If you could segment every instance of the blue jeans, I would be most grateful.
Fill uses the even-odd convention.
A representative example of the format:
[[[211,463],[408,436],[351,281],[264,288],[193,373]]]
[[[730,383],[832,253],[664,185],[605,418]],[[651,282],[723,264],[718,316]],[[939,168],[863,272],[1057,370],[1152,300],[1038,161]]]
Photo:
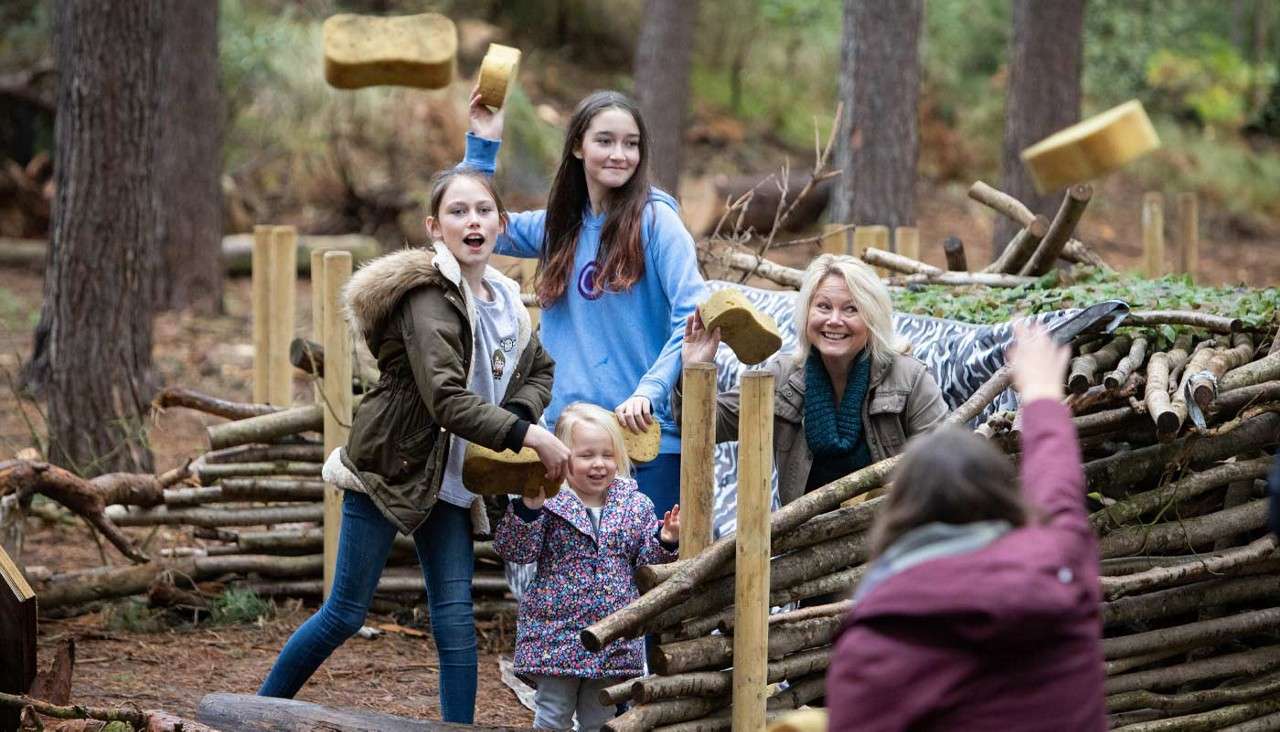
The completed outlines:
[[[333,651],[361,628],[397,532],[366,494],[348,491],[344,495],[343,513],[333,586],[321,608],[291,635],[257,694],[262,696],[291,698]],[[440,696],[443,721],[469,724],[473,721],[477,681],[477,647],[471,591],[474,561],[469,511],[440,501],[413,535],[426,586],[432,631],[437,648],[440,671]]]
[[[676,453],[659,454],[652,462],[635,464],[635,478],[642,493],[652,500],[656,516],[660,520],[666,512],[679,502],[680,494],[680,455]]]

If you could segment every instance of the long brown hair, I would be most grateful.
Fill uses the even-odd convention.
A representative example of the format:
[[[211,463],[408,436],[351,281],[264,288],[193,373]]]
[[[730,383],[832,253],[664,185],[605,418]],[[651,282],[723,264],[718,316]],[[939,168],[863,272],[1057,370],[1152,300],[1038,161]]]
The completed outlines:
[[[535,282],[535,291],[540,303],[548,305],[564,295],[571,277],[584,210],[590,203],[583,161],[575,155],[592,120],[606,109],[617,109],[630,113],[639,131],[639,164],[628,182],[609,193],[605,209],[605,219],[597,255],[598,268],[592,285],[595,290],[627,290],[644,275],[644,254],[642,238],[642,216],[650,194],[648,169],[649,137],[638,106],[623,94],[613,91],[598,91],[579,102],[570,120],[559,167],[549,194],[544,229],[544,239]]]
[[[473,180],[480,184],[490,195],[493,199],[500,219],[505,226],[509,219],[507,210],[493,183],[492,178],[476,168],[460,166],[441,170],[432,176],[429,200],[429,215],[438,219],[443,197],[452,183],[459,178],[465,177]]]
[[[886,506],[871,529],[872,555],[878,556],[906,532],[928,523],[937,522],[961,524],[990,520],[1006,520],[1016,528],[1025,525],[1030,519],[1029,511],[1021,496],[1017,471],[1009,458],[984,439],[959,426],[943,426],[932,432],[912,439],[895,471]]]

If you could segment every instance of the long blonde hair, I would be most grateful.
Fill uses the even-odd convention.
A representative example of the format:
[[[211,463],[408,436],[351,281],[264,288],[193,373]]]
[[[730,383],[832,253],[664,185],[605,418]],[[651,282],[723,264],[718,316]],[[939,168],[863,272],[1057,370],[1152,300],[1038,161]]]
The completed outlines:
[[[893,306],[887,288],[869,265],[854,257],[846,255],[823,254],[814,260],[805,271],[801,287],[796,300],[795,321],[797,334],[796,359],[802,363],[807,359],[812,345],[808,339],[807,329],[808,315],[817,287],[829,275],[839,276],[847,287],[869,334],[867,348],[872,359],[885,363],[891,361],[897,348],[892,325]]]
[[[574,447],[573,442],[573,427],[580,423],[590,424],[603,429],[610,438],[617,466],[617,474],[624,477],[630,477],[632,472],[632,464],[626,449],[622,429],[613,413],[599,406],[584,402],[576,402],[569,405],[562,410],[556,424],[555,434],[560,441],[572,451]]]

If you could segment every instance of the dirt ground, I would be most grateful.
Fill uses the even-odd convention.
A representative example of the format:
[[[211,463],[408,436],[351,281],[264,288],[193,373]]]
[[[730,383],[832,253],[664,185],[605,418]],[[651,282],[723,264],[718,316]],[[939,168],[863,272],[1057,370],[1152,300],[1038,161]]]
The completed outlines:
[[[107,610],[68,619],[42,619],[40,634],[41,664],[47,665],[62,638],[75,637],[79,648],[72,698],[76,703],[114,705],[129,702],[191,716],[200,698],[210,691],[253,692],[288,636],[312,611],[295,603],[279,605],[275,616],[252,624],[212,627],[208,624],[149,633],[114,629]],[[439,717],[435,655],[430,638],[390,633],[373,640],[353,639],[338,651],[301,692],[300,699],[426,718]],[[183,385],[236,401],[249,399],[252,362],[248,280],[226,281],[226,315],[209,318],[167,313],[157,318],[154,330],[154,363],[163,384]],[[42,278],[38,273],[0,269],[0,397],[0,460],[11,458],[43,435],[42,405],[15,396],[17,368],[30,352],[32,331],[40,305]],[[988,260],[992,214],[966,198],[963,185],[936,187],[920,195],[922,258],[944,266],[940,242],[949,234],[963,238],[973,268]],[[1205,211],[1201,282],[1271,287],[1280,281],[1280,253],[1272,240],[1236,238]],[[1135,269],[1141,258],[1138,203],[1141,193],[1117,179],[1104,183],[1081,228],[1081,238],[1091,243],[1117,269]],[[121,563],[125,560],[77,521],[54,525],[32,518],[20,562],[54,571]],[[477,723],[526,725],[532,717],[501,682],[497,664],[498,653],[510,653],[510,628],[483,626]],[[218,419],[175,408],[156,416],[149,435],[158,470],[164,470],[207,449],[204,427]],[[715,204],[692,184],[683,198],[693,229]],[[816,245],[779,249],[775,259],[801,267],[816,253]],[[152,539],[152,547],[196,544],[182,531],[162,529]],[[299,331],[309,330],[309,286],[300,280],[297,301]],[[299,400],[310,400],[310,384],[299,378],[294,385]],[[370,623],[393,623],[393,618],[371,616]],[[1175,260],[1176,246],[1170,239],[1169,264]]]

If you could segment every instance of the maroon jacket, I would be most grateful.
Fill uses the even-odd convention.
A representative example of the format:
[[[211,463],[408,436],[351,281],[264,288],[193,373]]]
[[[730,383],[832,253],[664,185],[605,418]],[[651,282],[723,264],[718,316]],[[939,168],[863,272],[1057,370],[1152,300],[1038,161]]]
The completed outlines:
[[[1097,541],[1087,519],[1080,451],[1067,408],[1051,400],[1038,400],[1023,407],[1021,478],[1024,492],[1041,521],[1010,532],[978,551],[926,561],[890,577],[869,591],[849,615],[836,640],[827,677],[828,730],[1100,730],[1106,730]]]

